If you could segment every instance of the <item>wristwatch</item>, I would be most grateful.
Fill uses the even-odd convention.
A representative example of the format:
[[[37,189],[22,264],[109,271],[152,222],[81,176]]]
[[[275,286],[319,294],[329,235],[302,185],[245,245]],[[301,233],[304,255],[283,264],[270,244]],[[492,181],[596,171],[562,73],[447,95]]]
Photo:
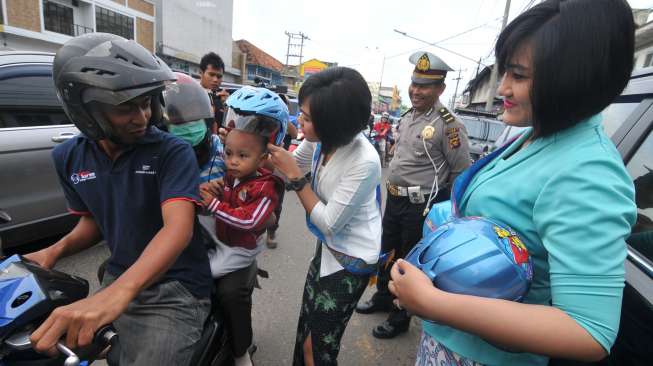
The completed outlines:
[[[295,179],[291,179],[287,182],[285,187],[286,191],[300,191],[308,182],[307,177],[303,176]]]

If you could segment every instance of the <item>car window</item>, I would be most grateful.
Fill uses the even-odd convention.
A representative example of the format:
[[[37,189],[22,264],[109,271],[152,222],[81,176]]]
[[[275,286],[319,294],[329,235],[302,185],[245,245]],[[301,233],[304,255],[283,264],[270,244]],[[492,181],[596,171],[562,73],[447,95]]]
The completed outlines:
[[[14,109],[0,110],[0,128],[21,127],[27,127],[48,126],[72,124],[62,109],[58,110],[55,109],[51,110],[35,109],[27,108],[25,109]]]
[[[289,114],[293,116],[299,115],[298,114],[298,104],[297,100],[292,100],[292,98],[289,102],[288,109],[289,107]]]
[[[636,193],[636,202],[638,209],[637,221],[633,229],[632,234],[627,240],[630,245],[651,260],[653,260],[653,133],[650,133],[640,146],[627,164],[628,171],[634,181]]]
[[[56,95],[54,84],[51,76],[23,76],[5,79],[0,81],[0,128],[15,127],[26,127],[56,125],[67,124],[71,123],[65,114]]]
[[[639,102],[626,103],[620,102],[615,102],[610,105],[602,112],[604,129],[608,137],[612,137],[612,136],[639,104]]]

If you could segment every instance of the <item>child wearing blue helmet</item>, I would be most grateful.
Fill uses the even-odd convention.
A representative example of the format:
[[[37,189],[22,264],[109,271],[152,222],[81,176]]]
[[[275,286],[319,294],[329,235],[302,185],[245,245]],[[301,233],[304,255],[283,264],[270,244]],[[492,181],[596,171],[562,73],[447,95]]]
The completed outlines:
[[[225,312],[227,323],[233,336],[232,349],[238,365],[251,365],[248,349],[252,343],[251,311],[252,303],[251,298],[256,276],[256,257],[265,245],[265,232],[270,223],[276,220],[273,213],[278,204],[284,186],[282,180],[263,167],[267,157],[267,143],[280,144],[286,132],[288,109],[278,95],[264,88],[243,87],[232,94],[226,102],[228,109],[223,125],[230,130],[225,139],[224,159],[226,170],[223,189],[219,191],[202,189],[201,194],[212,220],[208,223],[203,219],[203,226],[210,226],[210,233],[217,245],[209,250],[211,272],[216,281],[217,298]]]

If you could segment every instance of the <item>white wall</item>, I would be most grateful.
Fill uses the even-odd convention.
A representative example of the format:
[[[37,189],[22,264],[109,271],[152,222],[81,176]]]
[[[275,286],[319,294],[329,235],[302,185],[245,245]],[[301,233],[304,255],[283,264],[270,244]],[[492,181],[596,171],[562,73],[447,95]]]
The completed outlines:
[[[23,37],[8,33],[4,33],[0,40],[0,51],[28,51],[51,52],[56,52],[61,46],[61,44],[53,43],[45,41]]]
[[[649,46],[642,49],[636,51],[635,54],[635,62],[634,69],[638,69],[646,66],[644,64],[645,62],[648,54],[653,54],[653,45],[649,45]],[[653,55],[651,59],[651,64],[647,66],[653,66]]]
[[[162,46],[161,50],[164,54],[188,61],[198,63],[205,53],[212,51],[221,56],[225,63],[226,69],[230,69],[232,65],[232,35],[233,13],[233,0],[209,0],[193,1],[157,0],[157,40]]]

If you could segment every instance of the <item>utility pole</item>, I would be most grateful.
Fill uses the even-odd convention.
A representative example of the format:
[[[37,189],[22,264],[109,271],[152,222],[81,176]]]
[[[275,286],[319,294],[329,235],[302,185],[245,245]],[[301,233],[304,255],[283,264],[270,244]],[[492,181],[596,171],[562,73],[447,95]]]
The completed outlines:
[[[476,71],[475,78],[478,77],[480,66],[482,60],[483,59],[479,58],[479,62],[478,60]]]
[[[310,40],[310,38],[306,35],[301,32],[295,33],[291,33],[287,31],[285,33],[288,37],[287,55],[286,62],[286,66],[289,66],[289,58],[292,57],[299,58],[299,64],[303,63],[302,62],[303,54],[303,50],[304,40]],[[299,52],[297,55],[296,50],[299,47]]]
[[[452,80],[456,80],[456,85],[454,94],[452,100],[450,104],[450,107],[452,110],[455,109],[455,102],[459,85],[459,81],[461,80],[461,72],[467,70],[463,70],[459,68],[458,71],[458,77]]]
[[[498,67],[496,59],[492,69],[490,78],[490,82],[489,86],[490,88],[488,98],[486,102],[485,111],[491,111],[494,103],[494,98],[496,94],[496,84],[498,76]],[[506,0],[506,2],[502,24],[501,31],[506,27],[510,8],[511,0]]]
[[[384,53],[383,60],[381,70],[380,80],[379,85],[379,90],[381,89],[383,80],[384,70],[385,63],[386,59],[386,55]]]

